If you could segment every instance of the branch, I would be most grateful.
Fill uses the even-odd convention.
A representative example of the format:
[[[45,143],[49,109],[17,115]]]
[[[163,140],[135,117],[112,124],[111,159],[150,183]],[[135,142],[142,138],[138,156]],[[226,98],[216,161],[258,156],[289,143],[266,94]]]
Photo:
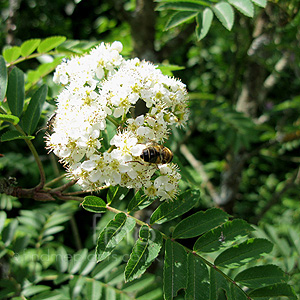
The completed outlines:
[[[206,187],[210,195],[215,203],[219,203],[220,202],[220,198],[217,192],[216,191],[214,186],[209,179],[207,174],[204,169],[204,167],[201,161],[197,160],[189,150],[186,145],[182,144],[180,147],[180,151],[195,170],[199,173],[203,180],[203,184],[202,182],[203,187]]]

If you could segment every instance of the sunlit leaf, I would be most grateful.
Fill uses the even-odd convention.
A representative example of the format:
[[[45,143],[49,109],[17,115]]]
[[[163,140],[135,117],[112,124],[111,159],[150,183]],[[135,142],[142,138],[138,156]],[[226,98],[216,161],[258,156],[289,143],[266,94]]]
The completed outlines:
[[[29,297],[39,293],[43,292],[47,290],[50,290],[50,286],[40,285],[35,285],[33,286],[29,286],[24,289],[23,289],[22,293],[25,297]]]
[[[155,224],[153,223],[160,224],[169,221],[185,213],[194,207],[194,206],[199,200],[200,194],[198,190],[188,190],[181,195],[176,199],[171,202],[164,202],[155,210],[151,216],[150,220],[150,224]]]
[[[226,2],[221,2],[219,3],[218,3],[212,7],[213,10],[219,20],[226,29],[230,31],[231,30],[234,23],[234,12],[231,6],[231,5]]]
[[[14,140],[21,139],[25,139],[29,140],[34,139],[34,136],[26,136],[15,130],[11,130],[6,132],[1,136],[1,142],[11,141]]]
[[[241,284],[250,288],[259,288],[264,286],[271,285],[277,283],[281,283],[286,282],[288,278],[285,274],[278,266],[272,265],[265,265],[261,266],[256,266],[245,270],[241,272],[235,276],[234,281],[237,282],[241,283]]]
[[[132,212],[144,209],[146,207],[152,204],[154,200],[150,198],[145,195],[141,195],[140,191],[137,191],[134,196],[131,200],[128,205],[128,212]]]
[[[3,56],[6,61],[7,62],[9,63],[14,61],[18,59],[20,57],[21,51],[20,47],[16,46],[14,46],[10,48],[6,48],[3,52]]]
[[[185,11],[179,11],[172,15],[168,21],[165,27],[165,30],[175,27],[193,18],[197,15],[197,12]]]
[[[162,246],[162,237],[160,232],[156,230],[152,229],[145,225],[141,227],[139,234],[139,238],[136,242],[126,266],[125,273],[125,280],[130,281],[138,277],[143,274],[153,261],[158,255]]]
[[[95,280],[93,280],[87,282],[85,288],[85,293],[86,299],[93,300],[100,300],[102,296],[102,284],[99,282]]]
[[[0,102],[4,100],[6,94],[7,86],[7,72],[6,63],[3,57],[3,56],[0,55]]]
[[[98,213],[105,212],[106,210],[106,203],[101,198],[94,196],[86,196],[81,204],[84,209],[91,212]]]
[[[173,2],[168,2],[162,3],[157,6],[156,10],[160,11],[165,10],[169,10],[188,11],[198,11],[203,9],[203,5],[199,0],[198,4],[197,2],[187,1],[171,1]],[[207,4],[204,2],[203,2],[203,3]]]
[[[207,34],[211,26],[211,25],[213,18],[213,13],[211,9],[210,8],[206,8],[202,13],[198,13],[196,19],[197,23],[196,30],[196,35],[198,40],[200,40],[204,38]]]
[[[238,0],[229,0],[227,1],[242,13],[246,16],[251,17],[253,17],[254,13],[254,7],[251,1],[249,0],[242,0],[244,1]]]
[[[20,46],[21,50],[21,55],[25,57],[30,55],[31,54],[36,50],[39,45],[41,41],[40,39],[31,39],[26,41]]]
[[[19,118],[13,115],[0,114],[0,120],[6,122],[8,122],[14,125],[18,124],[20,120],[19,119]]]
[[[200,258],[192,253],[188,253],[188,260],[187,265],[188,269],[187,280],[187,286],[185,294],[187,300],[205,300],[209,299],[209,284],[207,283],[209,275],[207,267]]]
[[[91,275],[94,279],[98,280],[102,278],[112,271],[113,269],[121,263],[123,258],[122,256],[118,256],[116,257],[110,256],[105,260],[100,263],[99,262],[93,271],[92,271]]]
[[[267,4],[267,0],[252,0],[253,3],[263,8],[265,8]]]
[[[163,273],[164,278],[163,282],[164,296],[166,300],[172,299],[177,296],[177,292],[181,289],[185,289],[187,285],[187,252],[181,244],[172,241],[168,239],[165,244],[165,248],[164,271],[164,275]]]
[[[73,254],[71,260],[70,260],[68,269],[69,273],[73,274],[77,273],[85,261],[87,257],[88,253],[88,249],[84,248]]]
[[[134,228],[135,224],[135,219],[128,217],[123,213],[118,213],[114,219],[110,221],[100,234],[97,243],[96,252],[97,260],[98,262],[103,260],[110,255],[110,254],[115,248],[122,239]]]
[[[5,226],[2,232],[2,240],[6,246],[10,245],[10,244],[14,238],[14,235],[17,229],[18,223],[17,219],[13,219]]]
[[[224,243],[227,247],[230,241],[235,241],[236,237],[240,237],[247,236],[254,228],[249,225],[246,221],[239,219],[235,219],[235,220],[227,222],[221,226],[211,230],[199,237],[194,246],[193,250],[197,252],[212,252],[217,251]]]
[[[6,219],[7,215],[6,215],[5,211],[1,211],[0,214],[0,233],[2,232]]]
[[[57,270],[61,273],[67,272],[66,271],[68,267],[68,254],[64,247],[60,246],[57,250],[56,261],[55,260]]]
[[[66,37],[62,36],[55,36],[47,38],[40,43],[37,50],[40,53],[44,53],[49,51],[55,48],[65,41],[66,39]]]
[[[235,268],[252,260],[259,258],[262,254],[270,252],[273,248],[273,244],[266,239],[252,238],[240,244],[232,246],[232,247],[222,252],[215,260],[214,264],[218,266],[230,268]]]
[[[189,238],[193,237],[198,236],[211,229],[215,227],[220,225],[228,220],[229,215],[225,212],[219,209],[213,208],[206,211],[201,211],[194,214],[181,221],[175,228],[173,232],[173,239],[185,238]]]

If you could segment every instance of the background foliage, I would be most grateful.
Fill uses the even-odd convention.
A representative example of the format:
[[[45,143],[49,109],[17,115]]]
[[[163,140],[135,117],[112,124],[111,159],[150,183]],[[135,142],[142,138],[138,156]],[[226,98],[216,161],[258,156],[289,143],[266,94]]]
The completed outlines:
[[[1,152],[0,163],[2,183],[0,222],[1,291],[0,298],[31,299],[163,299],[230,299],[247,299],[233,281],[245,287],[248,295],[255,299],[275,299],[297,299],[300,294],[300,280],[299,131],[299,11],[300,1],[249,1],[117,1],[25,1],[2,1],[0,5],[2,18],[0,37],[2,51],[1,76],[7,62],[9,73],[6,98],[1,107],[12,114],[4,115],[1,110]],[[26,141],[31,139],[41,160],[48,181],[61,176],[63,171],[52,155],[48,155],[44,149],[43,128],[54,109],[54,100],[59,88],[52,83],[51,73],[64,56],[84,52],[100,41],[120,40],[124,46],[123,54],[148,59],[160,64],[166,74],[171,72],[189,86],[191,112],[188,127],[181,130],[175,129],[168,143],[180,167],[182,176],[181,189],[183,193],[175,203],[152,203],[138,194],[120,189],[105,190],[95,197],[86,197],[81,207],[75,196],[78,189],[63,178],[52,184],[70,188],[68,196],[57,189],[53,195],[66,201],[39,202],[27,197],[14,197],[6,189],[17,186],[29,189],[40,184],[40,174]],[[19,124],[26,133],[22,134],[13,126],[19,122],[19,118],[23,121]],[[154,249],[147,258],[142,256],[143,250]],[[136,267],[134,255],[142,259],[142,264]],[[1,89],[1,101],[6,96]],[[205,219],[216,221],[206,224]],[[157,239],[150,238],[154,231]],[[173,262],[180,261],[182,268]],[[195,278],[198,285],[191,285]],[[94,255],[96,245],[97,261]],[[173,272],[171,266],[178,266]]]

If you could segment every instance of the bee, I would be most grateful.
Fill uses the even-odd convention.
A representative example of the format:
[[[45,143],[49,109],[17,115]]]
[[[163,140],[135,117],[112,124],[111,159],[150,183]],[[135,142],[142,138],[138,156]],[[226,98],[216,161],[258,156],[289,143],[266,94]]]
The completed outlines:
[[[164,164],[169,163],[173,160],[173,155],[172,151],[168,148],[155,142],[151,142],[146,144],[146,148],[144,148],[140,156],[140,158],[144,161],[148,163],[155,164]]]

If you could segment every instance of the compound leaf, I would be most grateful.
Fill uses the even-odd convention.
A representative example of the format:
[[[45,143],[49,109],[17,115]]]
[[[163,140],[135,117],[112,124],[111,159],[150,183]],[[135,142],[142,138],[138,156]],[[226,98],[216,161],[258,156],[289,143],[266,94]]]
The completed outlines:
[[[91,212],[98,213],[105,212],[106,210],[106,203],[101,198],[94,196],[86,196],[81,204],[84,209]]]
[[[20,46],[21,50],[21,55],[25,57],[28,56],[34,52],[39,45],[41,41],[40,39],[31,39],[26,41]]]
[[[143,225],[140,230],[139,235],[140,238],[137,240],[131,254],[126,266],[125,273],[125,280],[130,281],[134,279],[143,274],[153,261],[158,255],[162,246],[162,237],[160,232],[156,230],[152,229],[145,225]]]
[[[177,294],[180,289],[185,289],[187,285],[187,254],[183,246],[176,242],[174,242],[168,239],[165,244],[165,249],[164,272],[164,278],[163,283],[164,295],[166,300],[173,299]]]
[[[230,268],[234,268],[259,257],[261,254],[270,252],[273,247],[272,243],[265,239],[256,238],[252,238],[240,244],[234,246],[222,252],[215,260],[214,264],[218,266]]]
[[[47,38],[40,43],[37,50],[40,53],[44,53],[49,51],[55,48],[65,41],[66,39],[66,37],[62,36],[55,36]]]
[[[171,202],[165,202],[160,205],[153,213],[151,216],[150,220],[150,224],[155,224],[153,223],[160,224],[169,221],[185,213],[191,209],[192,209],[199,199],[200,194],[198,190],[188,190],[178,197],[178,198]]]
[[[191,11],[179,11],[172,15],[168,21],[165,27],[165,30],[175,27],[193,18],[197,15],[197,12]]]
[[[205,300],[209,299],[209,284],[205,281],[207,281],[209,276],[207,267],[200,258],[190,252],[188,255],[188,260],[187,267],[188,265],[187,286],[185,296],[185,300]]]
[[[100,234],[97,242],[96,253],[97,258],[97,262],[104,260],[115,248],[118,244],[126,235],[129,232],[134,228],[135,224],[135,219],[128,217],[123,213],[118,213],[114,219],[110,221]]]
[[[230,31],[231,30],[234,23],[234,12],[231,6],[231,5],[226,2],[219,2],[221,3],[217,3],[216,5],[212,7],[214,12],[219,20],[226,29]]]
[[[196,19],[197,23],[196,30],[196,34],[198,41],[204,38],[207,34],[211,26],[213,18],[213,13],[211,9],[210,8],[206,8],[202,13],[202,19],[201,17],[201,13],[198,13]]]
[[[175,228],[173,234],[173,239],[184,238],[189,238],[194,237],[200,235],[217,226],[220,225],[228,220],[229,215],[225,212],[219,209],[213,208],[204,212],[202,211],[196,213],[188,217],[180,222]]]

